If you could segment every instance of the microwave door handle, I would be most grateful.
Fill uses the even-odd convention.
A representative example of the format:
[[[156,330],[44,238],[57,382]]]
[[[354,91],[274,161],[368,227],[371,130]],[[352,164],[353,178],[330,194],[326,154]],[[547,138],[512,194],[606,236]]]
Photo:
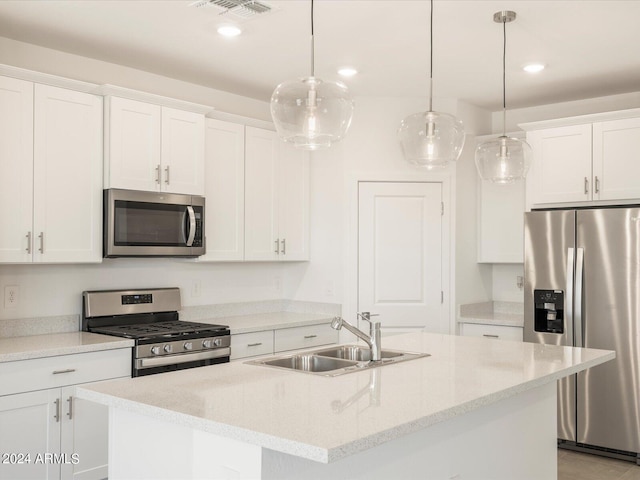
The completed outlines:
[[[189,217],[189,221],[188,238],[186,244],[189,247],[191,247],[193,243],[195,238],[196,228],[196,221],[195,214],[194,210],[192,206],[187,206],[187,210]]]

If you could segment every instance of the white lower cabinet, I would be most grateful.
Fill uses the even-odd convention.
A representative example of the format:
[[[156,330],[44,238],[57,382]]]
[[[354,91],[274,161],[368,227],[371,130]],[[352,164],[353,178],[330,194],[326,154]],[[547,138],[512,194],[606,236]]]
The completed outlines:
[[[78,379],[85,379],[94,373],[92,381],[131,376],[131,349],[112,350],[4,363],[0,364],[0,377],[8,379],[1,390],[0,405],[0,479],[63,479],[86,480],[107,478],[108,442],[108,409],[104,406],[75,398],[75,389]],[[49,365],[46,378],[42,371]]]
[[[330,327],[329,323],[269,330],[231,335],[231,360],[233,360],[255,356],[272,354],[286,351],[337,343],[339,338],[338,332]]]
[[[489,338],[506,340],[523,341],[523,327],[514,326],[492,325],[468,323],[460,323],[460,335],[467,336],[471,336]]]

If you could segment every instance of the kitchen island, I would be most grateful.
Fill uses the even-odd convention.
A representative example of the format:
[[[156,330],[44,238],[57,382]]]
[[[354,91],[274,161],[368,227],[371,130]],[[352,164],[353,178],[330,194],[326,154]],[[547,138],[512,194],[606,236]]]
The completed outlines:
[[[383,338],[383,348],[430,353],[427,357],[330,378],[238,362],[78,387],[77,396],[110,406],[110,480],[150,478],[317,478],[556,479],[556,380],[613,359],[615,352],[422,333]]]

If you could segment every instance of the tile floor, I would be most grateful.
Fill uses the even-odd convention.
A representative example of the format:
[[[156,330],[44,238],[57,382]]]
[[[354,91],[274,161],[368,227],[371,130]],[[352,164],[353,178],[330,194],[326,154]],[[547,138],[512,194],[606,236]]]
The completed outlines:
[[[640,466],[636,466],[635,463],[608,458],[595,455],[581,453],[560,449],[558,449],[558,480],[640,480]]]

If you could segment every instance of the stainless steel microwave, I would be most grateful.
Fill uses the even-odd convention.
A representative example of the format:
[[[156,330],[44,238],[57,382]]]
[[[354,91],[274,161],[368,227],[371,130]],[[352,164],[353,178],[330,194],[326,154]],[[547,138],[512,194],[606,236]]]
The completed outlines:
[[[204,221],[205,198],[200,196],[116,189],[105,189],[104,194],[104,234],[103,253],[104,257],[195,257],[205,254]]]

